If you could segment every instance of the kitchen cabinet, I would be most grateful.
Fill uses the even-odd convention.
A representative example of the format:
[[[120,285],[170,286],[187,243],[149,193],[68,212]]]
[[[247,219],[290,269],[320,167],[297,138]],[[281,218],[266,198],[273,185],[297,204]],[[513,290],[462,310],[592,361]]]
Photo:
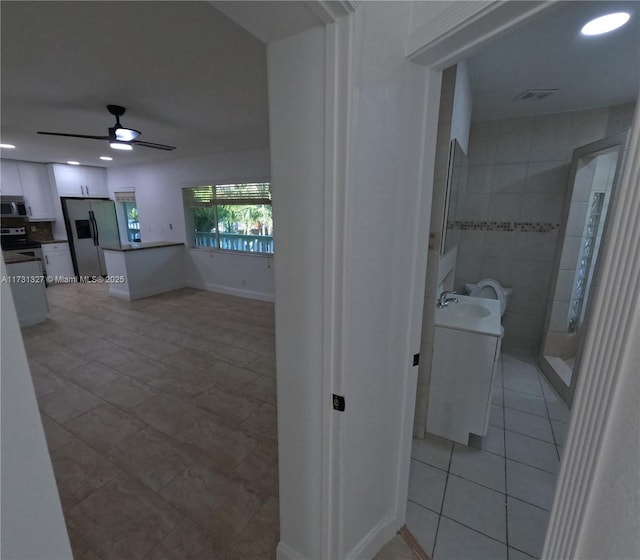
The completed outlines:
[[[0,162],[1,195],[22,196],[23,194],[17,162],[12,160],[6,160],[2,159]]]
[[[56,220],[54,205],[48,171],[46,165],[37,163],[27,162],[18,162],[18,169],[28,216],[31,221],[52,221]]]
[[[59,197],[105,198],[109,196],[106,178],[106,174],[104,168],[85,166],[75,166],[63,164],[51,164],[52,176]]]
[[[62,243],[48,243],[41,246],[44,261],[43,266],[47,276],[49,283],[64,283],[67,279],[75,276],[68,243],[60,242]]]

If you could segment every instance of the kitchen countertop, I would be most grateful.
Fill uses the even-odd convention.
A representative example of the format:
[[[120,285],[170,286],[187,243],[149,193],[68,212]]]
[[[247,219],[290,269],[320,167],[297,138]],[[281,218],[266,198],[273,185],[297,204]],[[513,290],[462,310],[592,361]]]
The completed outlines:
[[[148,249],[185,245],[181,242],[150,242],[148,243],[143,243],[123,244],[119,246],[102,246],[102,250],[116,251],[123,252],[140,250],[144,249]]]
[[[3,251],[4,260],[6,265],[25,262],[36,261],[42,260],[36,257],[25,255],[18,253],[10,251]]]

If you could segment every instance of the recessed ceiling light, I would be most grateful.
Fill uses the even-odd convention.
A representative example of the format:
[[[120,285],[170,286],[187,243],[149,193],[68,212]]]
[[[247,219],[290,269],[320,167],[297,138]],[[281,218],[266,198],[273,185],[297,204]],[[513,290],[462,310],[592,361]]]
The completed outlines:
[[[9,149],[15,149],[15,145],[12,144],[2,143],[0,144],[0,148]]]
[[[630,14],[625,12],[617,12],[598,17],[590,21],[582,27],[581,32],[584,35],[591,36],[598,35],[610,32],[622,26],[628,22],[630,18]]]
[[[106,156],[100,156],[100,159],[104,161],[112,161],[113,159],[112,157]]]
[[[77,161],[67,161],[67,164],[72,165],[79,165],[81,164]]]

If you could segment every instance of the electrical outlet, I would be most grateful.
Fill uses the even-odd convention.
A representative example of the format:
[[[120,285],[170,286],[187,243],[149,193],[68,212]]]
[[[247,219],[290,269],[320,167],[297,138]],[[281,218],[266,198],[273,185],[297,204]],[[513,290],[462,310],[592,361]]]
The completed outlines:
[[[32,224],[31,227],[31,232],[36,232],[37,230],[37,226]]]
[[[340,395],[333,394],[332,399],[333,406],[334,410],[340,411],[344,411],[345,409],[345,397]]]

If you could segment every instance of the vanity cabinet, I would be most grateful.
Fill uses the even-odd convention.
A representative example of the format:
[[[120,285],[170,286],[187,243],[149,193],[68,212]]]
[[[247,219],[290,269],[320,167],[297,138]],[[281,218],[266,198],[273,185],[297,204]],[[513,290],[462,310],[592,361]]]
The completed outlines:
[[[107,198],[109,195],[106,178],[106,174],[104,168],[85,166],[76,166],[64,164],[51,164],[52,177],[59,197],[103,198]]]
[[[30,162],[18,162],[18,168],[28,216],[31,221],[54,221],[56,217],[48,172],[45,164],[34,163]]]
[[[469,434],[484,436],[488,429],[493,387],[499,362],[501,344],[500,329],[500,309],[497,301],[463,296],[457,296],[463,305],[457,308],[452,302],[449,310],[436,310],[433,344],[434,344],[426,426],[428,432],[451,440],[468,446]],[[482,317],[465,317],[458,313],[466,305],[477,307],[473,300],[480,300],[490,313]]]

